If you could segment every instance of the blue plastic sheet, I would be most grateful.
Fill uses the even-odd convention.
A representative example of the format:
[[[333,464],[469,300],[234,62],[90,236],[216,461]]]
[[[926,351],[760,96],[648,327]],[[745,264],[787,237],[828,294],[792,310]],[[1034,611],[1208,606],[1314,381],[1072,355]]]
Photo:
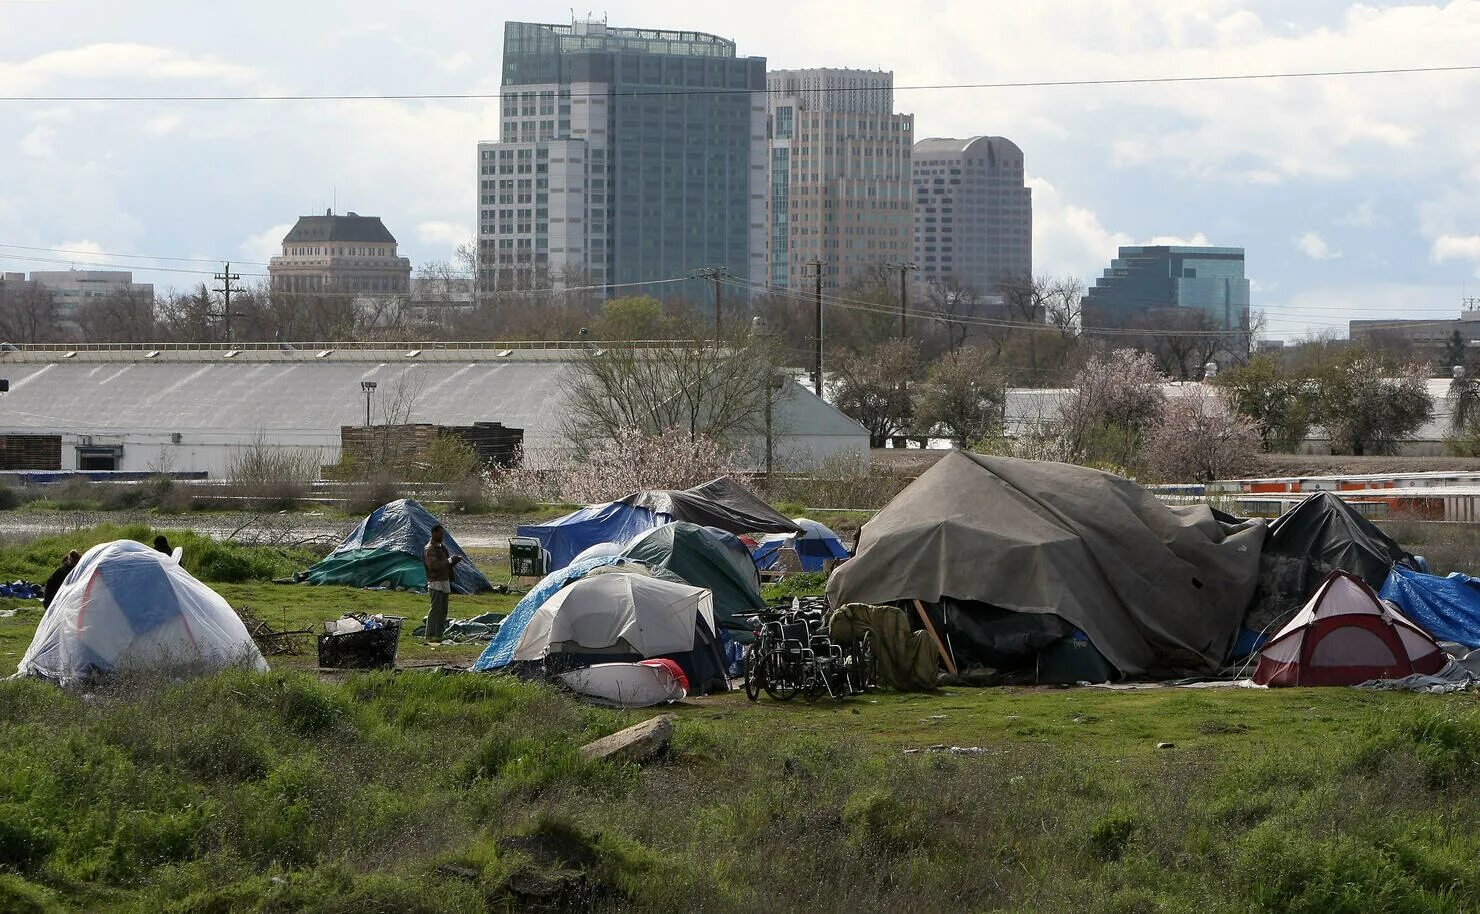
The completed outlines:
[[[1423,573],[1395,565],[1381,589],[1380,596],[1398,606],[1405,616],[1438,640],[1455,642],[1471,648],[1480,647],[1480,579],[1457,572],[1444,577]]]
[[[606,556],[581,561],[550,573],[522,598],[513,610],[502,622],[496,635],[472,666],[473,671],[485,671],[499,669],[513,663],[515,650],[535,612],[551,597],[563,587],[600,567],[619,564],[630,564],[632,560],[619,556]]]
[[[544,524],[521,525],[517,529],[517,535],[536,538],[551,555],[551,570],[559,570],[571,564],[579,554],[591,546],[603,543],[625,544],[641,533],[667,523],[670,519],[644,508],[617,502],[588,506]]]

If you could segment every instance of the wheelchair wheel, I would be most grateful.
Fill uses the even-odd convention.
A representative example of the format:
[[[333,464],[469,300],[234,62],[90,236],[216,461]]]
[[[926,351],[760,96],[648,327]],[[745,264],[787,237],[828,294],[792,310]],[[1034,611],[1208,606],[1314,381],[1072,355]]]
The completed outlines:
[[[776,651],[769,654],[764,659],[764,670],[762,680],[762,687],[768,696],[777,701],[790,701],[800,692],[799,671],[792,669],[780,652]]]
[[[763,659],[758,657],[755,645],[751,644],[745,648],[743,656],[744,686],[747,697],[752,702],[757,701],[762,690],[765,680]]]

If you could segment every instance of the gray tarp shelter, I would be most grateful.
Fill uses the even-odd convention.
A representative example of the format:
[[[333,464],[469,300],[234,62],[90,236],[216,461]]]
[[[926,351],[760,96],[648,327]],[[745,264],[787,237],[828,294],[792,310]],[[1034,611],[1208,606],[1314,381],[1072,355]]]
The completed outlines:
[[[687,522],[703,526],[715,527],[733,533],[799,533],[801,528],[730,477],[720,477],[686,490],[652,490],[635,493],[620,500],[621,504],[644,508],[671,521]]]
[[[1255,587],[1265,526],[1259,521],[1224,523],[1206,506],[1170,507],[1130,480],[1079,466],[952,452],[928,470],[863,527],[857,555],[832,575],[827,592],[831,604],[965,601],[1020,613],[1053,614],[1085,632],[1095,647],[1125,675],[1218,665],[1226,658]]]

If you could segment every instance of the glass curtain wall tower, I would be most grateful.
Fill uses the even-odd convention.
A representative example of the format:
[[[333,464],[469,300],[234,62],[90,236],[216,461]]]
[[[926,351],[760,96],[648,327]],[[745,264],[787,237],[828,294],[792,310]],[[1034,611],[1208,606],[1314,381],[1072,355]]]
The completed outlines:
[[[568,25],[509,22],[505,25],[500,142],[479,144],[479,269],[484,288],[529,289],[649,282],[681,276],[703,267],[722,267],[739,278],[759,281],[764,272],[765,146],[765,59],[737,57],[733,41],[700,32],[620,28],[579,20]]]

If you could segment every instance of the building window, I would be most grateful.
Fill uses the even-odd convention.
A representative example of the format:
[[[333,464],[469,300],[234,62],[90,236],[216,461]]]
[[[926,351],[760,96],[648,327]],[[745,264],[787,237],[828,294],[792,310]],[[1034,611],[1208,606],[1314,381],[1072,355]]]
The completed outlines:
[[[115,471],[119,469],[119,463],[123,450],[121,446],[78,446],[76,450],[78,471]]]

